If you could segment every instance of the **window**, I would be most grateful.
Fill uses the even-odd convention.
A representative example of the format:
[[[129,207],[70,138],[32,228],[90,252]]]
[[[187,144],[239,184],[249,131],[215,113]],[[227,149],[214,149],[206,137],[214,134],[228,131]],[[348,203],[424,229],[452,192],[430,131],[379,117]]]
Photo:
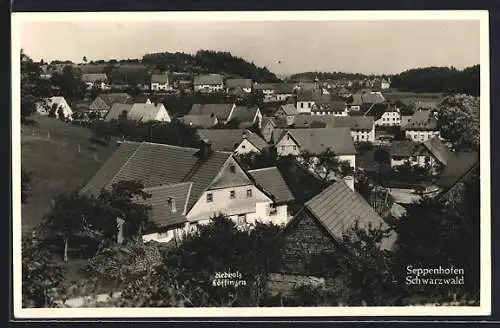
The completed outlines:
[[[231,173],[235,173],[235,171],[236,169],[234,165],[230,165],[229,168],[229,169]]]
[[[363,135],[361,135],[361,139],[364,140],[365,136]]]
[[[288,134],[287,136],[287,140],[290,140],[290,136]]]
[[[245,225],[247,222],[247,218],[246,214],[241,214],[243,215],[238,215],[237,222],[238,225]]]
[[[304,106],[304,104],[302,103],[300,103],[300,107],[303,108]]]
[[[207,203],[213,202],[213,195],[212,193],[208,193],[206,196],[206,199]]]
[[[294,145],[293,148],[294,151],[297,150],[297,146]]]
[[[235,192],[236,191],[232,190],[230,192],[230,199],[235,199]]]
[[[269,213],[270,216],[278,214],[277,213],[277,209],[275,204],[273,203],[269,205],[270,210]]]
[[[285,152],[283,151],[285,151],[285,146],[281,146],[281,151]]]
[[[311,108],[312,107],[312,103],[308,103],[308,107]]]
[[[241,148],[244,149],[247,147],[244,145],[242,145]]]
[[[247,189],[246,193],[248,198],[252,197],[252,189]]]

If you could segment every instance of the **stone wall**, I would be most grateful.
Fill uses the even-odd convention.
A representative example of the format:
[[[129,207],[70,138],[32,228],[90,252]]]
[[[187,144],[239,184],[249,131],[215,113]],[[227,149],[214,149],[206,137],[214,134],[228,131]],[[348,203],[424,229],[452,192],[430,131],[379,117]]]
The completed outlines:
[[[317,255],[334,252],[333,245],[333,238],[317,220],[313,218],[311,214],[306,210],[302,210],[290,225],[283,233],[284,243],[282,258],[283,267],[281,271],[284,272],[299,274],[310,274],[307,269],[310,259]]]

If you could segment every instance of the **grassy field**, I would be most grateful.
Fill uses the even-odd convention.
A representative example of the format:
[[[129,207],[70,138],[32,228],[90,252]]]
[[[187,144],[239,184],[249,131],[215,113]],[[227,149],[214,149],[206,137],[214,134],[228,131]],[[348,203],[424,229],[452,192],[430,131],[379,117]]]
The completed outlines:
[[[395,90],[388,91],[383,91],[382,93],[386,99],[390,99],[392,101],[402,100],[406,100],[411,102],[418,101],[439,101],[443,97],[443,93],[421,93],[407,92]]]
[[[86,128],[71,125],[54,118],[38,116],[34,119],[38,122],[38,126],[32,126],[22,125],[21,142],[21,156],[22,166],[32,174],[30,186],[31,191],[27,204],[22,204],[22,221],[23,233],[29,231],[40,222],[43,217],[50,209],[52,200],[56,195],[69,192],[80,188],[91,178],[113,151],[115,147],[97,145],[90,142],[91,131]]]

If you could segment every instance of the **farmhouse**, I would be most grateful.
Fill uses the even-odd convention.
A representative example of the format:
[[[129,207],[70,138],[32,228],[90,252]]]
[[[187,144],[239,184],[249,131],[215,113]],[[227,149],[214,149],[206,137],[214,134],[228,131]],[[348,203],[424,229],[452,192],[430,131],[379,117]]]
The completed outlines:
[[[133,120],[144,122],[155,121],[166,122],[170,122],[171,120],[170,116],[166,109],[162,103],[155,104],[135,103],[132,107],[128,113],[127,118]]]
[[[244,154],[252,152],[259,153],[266,149],[268,145],[260,136],[246,129],[199,129],[197,132],[201,139],[205,139],[209,140],[214,150],[229,151],[238,154]]]
[[[276,208],[283,205],[284,198],[281,190],[274,189],[262,182],[264,187],[255,181],[253,177],[240,166],[231,153],[213,150],[209,143],[201,141],[199,148],[189,148],[153,143],[124,141],[80,192],[96,195],[102,188],[109,189],[114,182],[134,179],[142,182],[146,191],[153,196],[144,201],[152,206],[149,217],[154,224],[143,233],[143,241],[167,242],[181,239],[184,234],[193,231],[198,224],[210,223],[210,218],[222,213],[228,216],[240,226],[251,225],[257,221],[282,223],[288,215],[285,207],[279,213]]]
[[[228,121],[232,120],[236,120],[238,122],[240,127],[249,127],[255,124],[260,128],[262,120],[262,115],[258,107],[236,106],[230,116]]]
[[[126,93],[105,93],[107,94],[102,94],[96,97],[89,107],[89,111],[98,112],[100,113],[101,117],[104,117],[114,104],[118,103],[120,104],[131,103],[131,97]]]
[[[222,75],[218,74],[210,74],[206,75],[199,75],[195,77],[193,82],[194,88],[194,92],[207,93],[222,92],[224,89],[224,84]]]
[[[320,256],[334,255],[336,251],[335,246],[345,233],[357,223],[359,228],[364,229],[381,227],[385,229],[389,227],[362,196],[354,190],[352,177],[348,177],[347,181],[338,181],[333,184],[307,202],[303,208],[294,216],[286,226],[282,234],[284,241],[281,272],[296,274],[311,274],[310,264]],[[394,235],[383,240],[381,244],[382,249],[391,249],[395,240]]]
[[[288,129],[283,132],[276,143],[276,148],[278,156],[285,156],[289,155],[300,156],[301,151],[307,151],[313,154],[319,154],[329,148],[336,154],[339,160],[344,161],[348,161],[351,166],[355,168],[355,158],[356,152],[349,128],[342,127],[340,128],[315,128],[293,129]]]
[[[402,126],[401,130],[405,132],[406,138],[416,141],[423,142],[435,136],[440,136],[440,132],[438,126],[437,120],[430,111],[426,110],[421,110],[423,111],[418,111],[411,117],[406,125]]]
[[[108,82],[109,84],[108,76],[104,73],[89,73],[87,74],[82,74],[82,80],[86,85],[88,90],[89,90],[95,87],[98,88],[102,90],[106,90],[110,88]]]
[[[311,115],[324,115],[343,116],[347,116],[348,112],[346,104],[344,99],[340,98],[339,96],[327,94],[322,96],[322,101],[317,100],[311,109]]]
[[[151,79],[151,90],[154,91],[165,91],[173,89],[170,83],[170,78],[168,74],[152,74]]]
[[[237,89],[241,89],[244,93],[251,93],[252,91],[252,80],[250,79],[238,79],[234,78],[236,79],[227,79],[225,83],[226,88],[226,92],[230,93],[235,90]]]

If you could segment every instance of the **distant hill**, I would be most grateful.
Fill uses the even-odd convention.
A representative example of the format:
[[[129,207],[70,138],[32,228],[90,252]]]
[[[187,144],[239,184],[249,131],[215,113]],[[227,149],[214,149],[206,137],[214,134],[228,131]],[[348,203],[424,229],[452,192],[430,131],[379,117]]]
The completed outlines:
[[[365,78],[374,77],[373,75],[367,75],[359,73],[332,72],[303,72],[299,73],[293,74],[288,77],[292,80],[312,81],[316,78],[323,81],[326,80],[353,79],[361,79]],[[381,75],[382,77],[386,77],[385,75]]]

